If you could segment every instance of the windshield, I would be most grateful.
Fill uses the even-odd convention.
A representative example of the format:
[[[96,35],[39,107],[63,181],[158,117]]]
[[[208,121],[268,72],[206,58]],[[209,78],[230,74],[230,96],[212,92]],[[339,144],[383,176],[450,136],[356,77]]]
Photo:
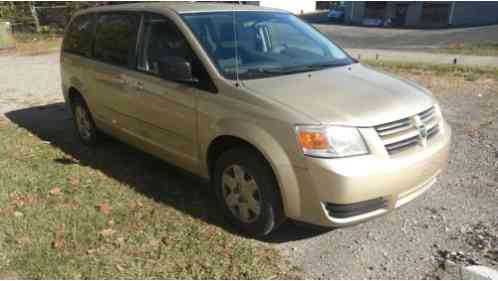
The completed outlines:
[[[352,59],[327,38],[310,26],[291,14],[274,12],[239,12],[224,12],[185,14],[183,17],[201,44],[221,73],[228,79],[236,79],[237,60],[240,79],[251,79],[317,70],[330,67],[343,66],[353,63]]]

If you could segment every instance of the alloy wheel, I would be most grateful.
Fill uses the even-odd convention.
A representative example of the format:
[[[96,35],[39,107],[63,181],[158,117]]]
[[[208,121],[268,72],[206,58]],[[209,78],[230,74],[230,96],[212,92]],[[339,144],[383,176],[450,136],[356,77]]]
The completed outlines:
[[[255,180],[241,165],[233,165],[226,167],[222,175],[222,192],[224,200],[232,214],[241,221],[245,223],[251,223],[257,220],[261,213],[261,193]]]
[[[75,119],[77,128],[80,135],[83,139],[88,140],[92,137],[92,125],[89,114],[87,112],[81,105],[79,105],[75,107],[75,110],[74,115]]]

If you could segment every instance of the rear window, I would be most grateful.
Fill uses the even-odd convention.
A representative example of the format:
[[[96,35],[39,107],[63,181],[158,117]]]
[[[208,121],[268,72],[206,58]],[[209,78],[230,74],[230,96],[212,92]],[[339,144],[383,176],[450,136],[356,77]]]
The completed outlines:
[[[94,15],[83,15],[73,20],[64,40],[64,51],[85,56],[90,57],[91,55],[93,37],[94,25]]]
[[[139,25],[139,16],[135,14],[123,14],[103,14],[98,16],[94,50],[94,57],[101,61],[125,67],[134,68],[136,64],[136,48],[137,36]]]

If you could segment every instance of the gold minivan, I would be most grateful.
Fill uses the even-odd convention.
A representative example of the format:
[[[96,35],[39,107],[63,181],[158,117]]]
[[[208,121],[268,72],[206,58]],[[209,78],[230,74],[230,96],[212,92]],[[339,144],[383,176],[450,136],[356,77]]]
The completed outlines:
[[[415,84],[371,69],[359,63],[314,28],[288,12],[249,5],[169,3],[140,3],[94,8],[78,12],[72,19],[66,31],[61,58],[62,89],[66,103],[71,108],[76,129],[84,144],[95,145],[101,131],[209,180],[228,219],[245,233],[252,235],[267,235],[286,219],[327,227],[338,227],[354,224],[386,213],[412,200],[432,186],[447,163],[451,132],[441,113],[439,105],[428,90]]]

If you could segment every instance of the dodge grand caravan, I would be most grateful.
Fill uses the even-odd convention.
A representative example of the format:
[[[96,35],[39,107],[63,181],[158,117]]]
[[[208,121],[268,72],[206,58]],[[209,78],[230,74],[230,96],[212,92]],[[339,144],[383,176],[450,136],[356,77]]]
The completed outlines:
[[[210,180],[221,206],[232,223],[250,235],[266,235],[279,226],[286,218],[325,227],[339,227],[355,224],[386,213],[407,203],[431,187],[447,163],[451,132],[441,113],[439,105],[428,90],[413,83],[371,69],[359,63],[319,32],[293,15],[283,11],[243,5],[213,4],[142,3],[95,8],[76,13],[66,30],[61,57],[62,88],[65,100],[71,110],[77,131],[84,144],[95,145],[101,132],[110,135],[197,175]]]

